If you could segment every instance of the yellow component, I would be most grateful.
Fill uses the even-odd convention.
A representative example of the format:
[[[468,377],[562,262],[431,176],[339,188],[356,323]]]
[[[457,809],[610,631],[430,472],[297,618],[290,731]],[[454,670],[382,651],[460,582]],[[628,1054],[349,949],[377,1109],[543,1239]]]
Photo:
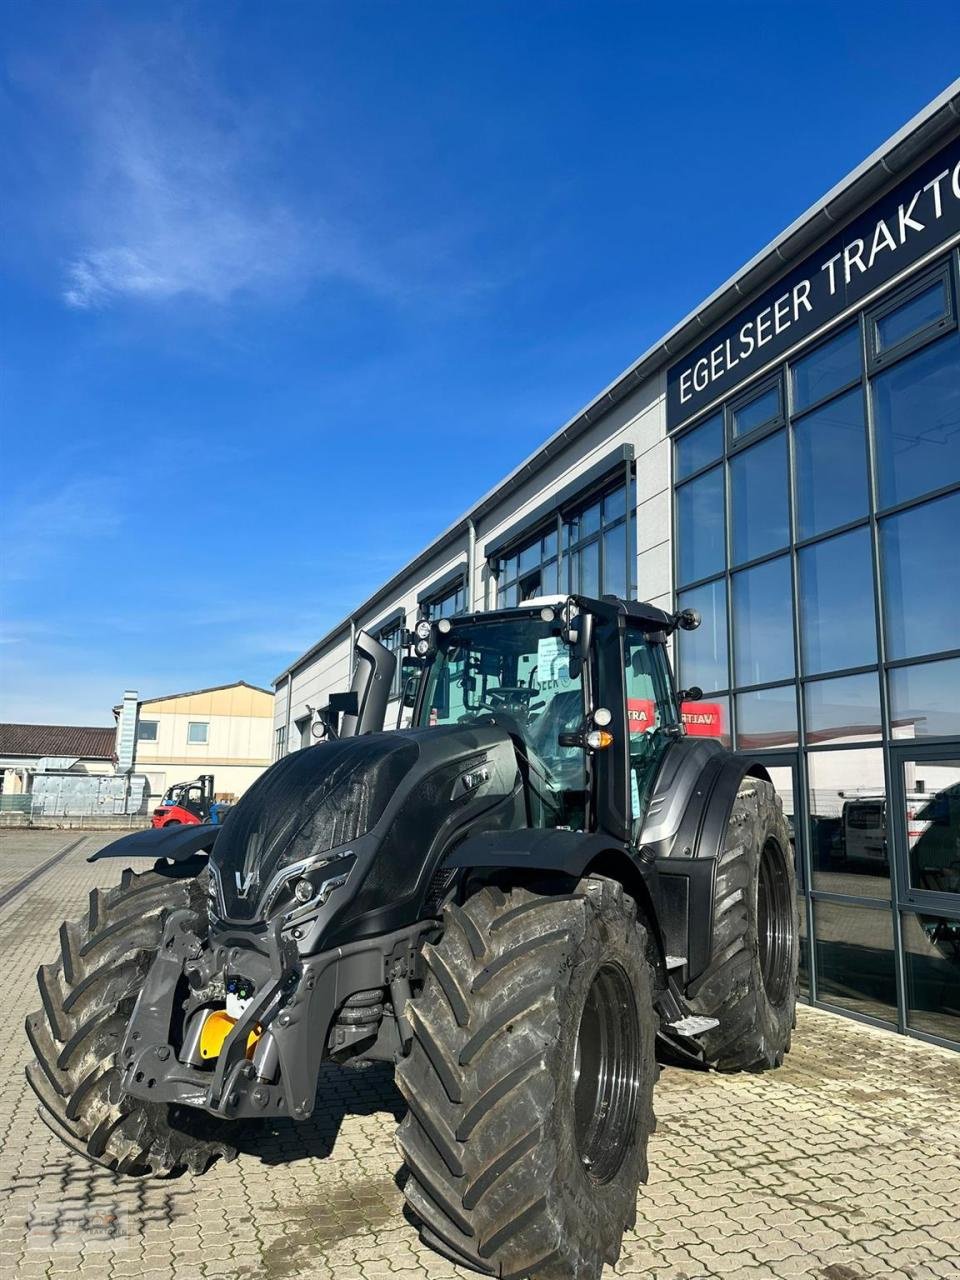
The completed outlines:
[[[205,1017],[200,1036],[200,1054],[202,1059],[209,1060],[217,1058],[222,1050],[224,1043],[237,1021],[223,1010],[213,1010]],[[247,1058],[251,1057],[256,1044],[263,1032],[258,1024],[248,1035],[245,1054]]]

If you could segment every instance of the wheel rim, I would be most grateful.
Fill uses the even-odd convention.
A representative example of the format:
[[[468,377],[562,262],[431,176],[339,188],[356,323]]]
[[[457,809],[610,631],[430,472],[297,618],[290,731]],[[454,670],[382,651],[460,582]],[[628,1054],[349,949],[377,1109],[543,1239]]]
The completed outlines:
[[[780,1004],[788,993],[793,945],[793,904],[783,851],[775,840],[769,839],[763,847],[760,861],[757,904],[759,958],[763,985],[770,1003]]]
[[[601,965],[592,981],[579,1023],[574,1061],[574,1122],[578,1153],[586,1174],[596,1183],[607,1182],[615,1175],[634,1140],[641,1080],[642,1052],[639,1020],[635,998],[628,977],[618,964]]]

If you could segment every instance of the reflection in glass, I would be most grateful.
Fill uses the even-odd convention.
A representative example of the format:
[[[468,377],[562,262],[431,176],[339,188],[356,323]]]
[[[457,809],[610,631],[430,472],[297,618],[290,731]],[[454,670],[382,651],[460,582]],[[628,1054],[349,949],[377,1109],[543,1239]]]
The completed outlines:
[[[891,669],[889,674],[892,732],[894,738],[918,738],[930,736],[960,736],[960,659],[954,658]]]
[[[814,908],[818,995],[821,1000],[880,1020],[894,1022],[897,1014],[897,1003],[893,945],[893,922],[889,910],[820,901],[815,901]]]
[[[797,537],[802,540],[867,515],[868,506],[867,473],[862,389],[858,387],[795,422],[794,431],[797,501]]]
[[[912,888],[923,891],[956,895],[960,906],[960,759],[917,759],[904,761],[904,793],[909,879]]]
[[[680,585],[711,576],[725,569],[725,546],[723,468],[719,467],[698,478],[685,484],[676,490],[678,553],[678,569]]]
[[[941,278],[928,288],[896,308],[877,319],[875,325],[877,351],[883,352],[887,351],[934,324],[947,314],[946,280]]]
[[[882,750],[878,747],[833,751],[811,751],[808,755],[809,804],[813,884],[815,889],[854,896],[890,898],[890,875],[887,804]]]
[[[876,661],[876,631],[869,529],[862,528],[803,548],[798,553],[798,567],[802,662],[804,673],[811,675],[858,666],[865,666]]]
[[[960,479],[960,338],[955,333],[895,364],[872,380],[880,508],[892,506]]]
[[[872,672],[831,679],[809,682],[804,687],[805,711],[805,726],[808,743],[822,745],[869,737],[880,738],[882,734],[879,681],[877,672]]]
[[[698,686],[705,691],[729,687],[727,630],[726,585],[725,580],[721,580],[678,594],[678,609],[695,608],[701,615],[701,626],[693,631],[678,630],[679,678],[683,687]]]
[[[799,924],[800,946],[798,981],[798,990],[801,995],[809,999],[810,992],[809,985],[809,940],[808,936],[806,899],[802,892],[797,893],[797,907]]]
[[[787,481],[786,436],[782,431],[735,456],[730,462],[733,563],[741,563],[751,560],[785,545],[789,537]]]
[[[625,598],[629,593],[626,578],[626,536],[624,524],[622,523],[604,533],[603,540],[603,578],[602,593],[613,594]]]
[[[687,736],[715,738],[728,748],[731,744],[729,700],[726,696],[711,695],[696,701],[684,701],[681,705],[681,717]]]
[[[780,387],[779,382],[732,412],[734,438],[741,438],[778,418],[780,414]]]
[[[795,668],[793,641],[791,578],[789,558],[784,556],[733,575],[732,592],[736,684],[740,686],[765,683],[793,677]]]
[[[940,915],[905,913],[902,917],[902,932],[905,960],[907,1024],[916,1030],[950,1040],[960,1041],[960,918],[950,918]]]
[[[886,518],[880,525],[881,560],[884,586],[885,622],[888,659],[916,656],[960,647],[960,557],[955,547],[960,521],[960,492]]]
[[[685,434],[677,439],[675,453],[675,480],[680,481],[709,463],[720,458],[723,451],[723,414],[719,413],[710,418],[692,431]]]
[[[819,348],[792,366],[793,412],[799,412],[861,376],[861,356],[859,326],[853,325]]]
[[[767,765],[767,768],[774,786],[781,800],[790,832],[791,846],[794,853],[794,862],[798,885],[803,883],[802,869],[796,847],[795,828],[795,772],[792,766]]]
[[[765,689],[737,695],[736,702],[738,751],[755,750],[796,745],[798,740],[796,698],[795,685]]]

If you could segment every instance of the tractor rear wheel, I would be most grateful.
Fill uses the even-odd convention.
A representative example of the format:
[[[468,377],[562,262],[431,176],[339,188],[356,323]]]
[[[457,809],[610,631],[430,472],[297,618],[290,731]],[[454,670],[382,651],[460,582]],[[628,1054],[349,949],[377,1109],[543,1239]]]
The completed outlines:
[[[646,1142],[654,1127],[652,1093],[657,1071],[654,1054],[657,1025],[645,930],[637,920],[636,905],[614,881],[592,878],[547,890],[482,888],[461,907],[447,906],[442,940],[425,948],[427,975],[422,993],[405,1006],[414,1032],[410,1054],[397,1066],[398,1085],[410,1107],[397,1137],[409,1171],[404,1193],[428,1243],[459,1264],[490,1274],[553,1280],[592,1280],[619,1256],[623,1231],[635,1222],[638,1185],[647,1178]]]
[[[127,868],[117,888],[92,891],[86,920],[61,925],[59,961],[40,967],[37,977],[43,1007],[26,1019],[26,1031],[36,1058],[26,1069],[27,1079],[39,1100],[39,1115],[53,1132],[79,1154],[115,1172],[137,1176],[204,1171],[219,1155],[230,1159],[236,1152],[221,1139],[222,1124],[200,1111],[141,1101],[123,1093],[115,1058],[142,983],[160,944],[165,917],[175,909],[192,908],[205,920],[207,875],[175,878],[152,871],[137,875]]]
[[[715,884],[712,957],[706,972],[698,979],[688,1003],[691,1013],[719,1019],[719,1025],[699,1036],[709,1063],[721,1071],[759,1071],[779,1066],[789,1048],[794,1024],[799,953],[799,936],[794,865],[788,829],[779,797],[770,783],[749,776],[742,781],[729,821],[724,846],[718,864]]]

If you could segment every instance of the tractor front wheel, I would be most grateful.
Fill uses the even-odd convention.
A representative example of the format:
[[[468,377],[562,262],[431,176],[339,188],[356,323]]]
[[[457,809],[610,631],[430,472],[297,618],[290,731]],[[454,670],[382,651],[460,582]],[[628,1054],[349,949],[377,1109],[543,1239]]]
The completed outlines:
[[[206,919],[206,870],[199,877],[175,878],[152,871],[137,875],[127,868],[117,888],[92,891],[86,920],[61,925],[59,961],[40,967],[37,977],[43,1007],[26,1019],[26,1032],[36,1058],[26,1069],[27,1079],[39,1099],[39,1116],[62,1141],[79,1154],[117,1173],[142,1176],[204,1171],[219,1155],[230,1159],[235,1152],[219,1135],[224,1125],[204,1112],[134,1099],[122,1092],[116,1057],[142,983],[161,943],[164,921],[171,910],[191,908]]]
[[[428,974],[421,994],[406,1006],[414,1032],[411,1052],[397,1067],[398,1086],[410,1107],[397,1135],[409,1171],[404,1196],[422,1226],[425,1241],[454,1261],[489,1274],[553,1280],[592,1280],[619,1256],[623,1231],[635,1221],[638,1185],[647,1178],[646,1142],[654,1127],[652,1093],[657,1071],[654,1054],[657,1025],[645,930],[637,919],[636,905],[613,881],[592,878],[543,892],[485,887],[460,906],[447,906],[442,940],[424,949]]]

